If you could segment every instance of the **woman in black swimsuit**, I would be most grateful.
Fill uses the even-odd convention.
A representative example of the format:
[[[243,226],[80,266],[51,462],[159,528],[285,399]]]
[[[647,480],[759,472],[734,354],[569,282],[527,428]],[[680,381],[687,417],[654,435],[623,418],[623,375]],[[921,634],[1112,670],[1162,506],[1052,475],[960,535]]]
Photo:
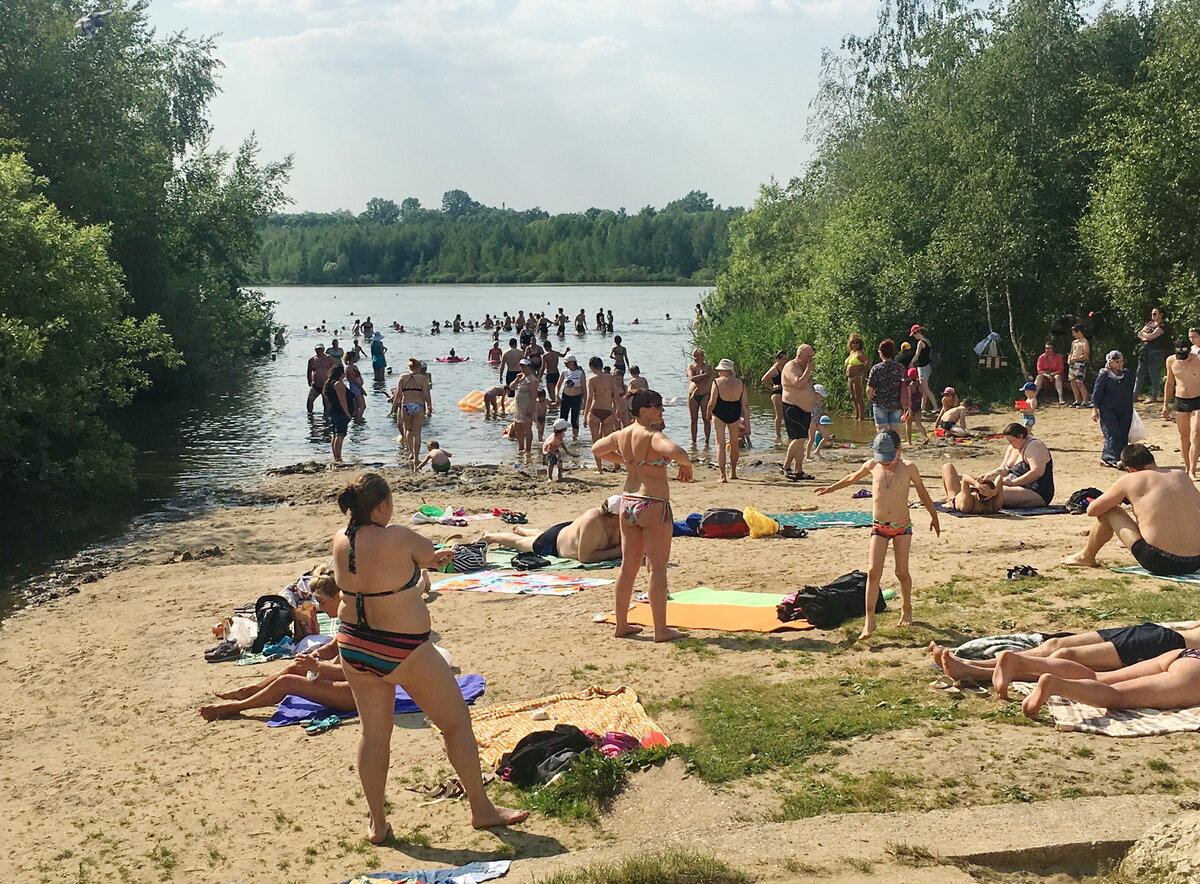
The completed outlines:
[[[712,391],[708,405],[715,428],[717,444],[717,459],[721,474],[720,482],[727,482],[730,478],[737,479],[737,465],[739,457],[741,437],[750,435],[748,397],[745,383],[735,376],[735,365],[732,360],[722,359],[716,367],[717,377],[713,382]],[[726,474],[726,451],[729,455],[730,473]]]
[[[363,722],[357,752],[357,767],[370,815],[368,837],[375,844],[384,842],[392,832],[385,813],[385,790],[394,717],[395,687],[401,685],[442,733],[448,757],[459,777],[471,807],[472,824],[478,829],[522,822],[528,812],[496,807],[485,792],[480,773],[480,760],[468,710],[448,665],[429,640],[431,620],[420,589],[429,584],[421,569],[443,567],[452,557],[452,550],[435,551],[431,542],[407,527],[389,524],[393,514],[393,498],[384,477],[366,472],[339,494],[338,507],[350,516],[349,526],[333,536],[334,577],[343,597],[338,613],[342,623],[337,638],[343,670]]]
[[[775,436],[777,441],[782,440],[783,414],[782,386],[781,381],[783,366],[790,360],[787,351],[780,350],[775,353],[775,360],[773,365],[763,376],[761,380],[762,386],[769,388],[775,415]]]
[[[1019,423],[1011,423],[1003,431],[1004,439],[1010,446],[1003,459],[1000,467],[982,475],[979,479],[996,479],[998,484],[1004,487],[1004,506],[1009,509],[1036,508],[1050,505],[1055,493],[1052,456],[1046,445],[1040,440],[1031,435],[1028,428]]]

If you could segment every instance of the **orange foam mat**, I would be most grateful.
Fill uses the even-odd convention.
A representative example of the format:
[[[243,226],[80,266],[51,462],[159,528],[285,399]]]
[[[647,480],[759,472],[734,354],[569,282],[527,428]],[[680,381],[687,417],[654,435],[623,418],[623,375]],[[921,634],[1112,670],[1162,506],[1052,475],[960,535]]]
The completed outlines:
[[[804,619],[781,623],[774,608],[758,608],[730,605],[706,604],[692,604],[667,602],[667,626],[683,629],[701,629],[734,632],[757,632],[766,633],[783,630],[807,630],[815,628]],[[650,604],[638,603],[630,610],[628,618],[630,623],[643,626],[652,626]],[[609,613],[604,622],[615,623],[615,614]]]

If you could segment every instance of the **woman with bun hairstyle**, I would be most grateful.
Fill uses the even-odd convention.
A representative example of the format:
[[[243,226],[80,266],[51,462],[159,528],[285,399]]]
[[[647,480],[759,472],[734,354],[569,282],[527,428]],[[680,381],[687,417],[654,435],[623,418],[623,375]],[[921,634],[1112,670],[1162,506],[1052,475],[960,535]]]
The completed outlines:
[[[440,568],[452,559],[453,550],[435,551],[431,541],[402,525],[389,525],[393,515],[393,498],[386,480],[376,473],[364,473],[339,493],[338,506],[350,518],[347,528],[334,534],[332,546],[335,579],[343,594],[338,613],[341,623],[337,638],[343,670],[361,717],[362,726],[356,761],[370,816],[368,836],[372,843],[383,843],[392,832],[385,815],[385,794],[396,685],[403,687],[442,734],[448,757],[467,795],[475,829],[520,823],[529,813],[495,806],[486,793],[480,771],[480,760],[468,710],[451,670],[430,640],[430,616],[421,592],[430,585],[423,568]]]

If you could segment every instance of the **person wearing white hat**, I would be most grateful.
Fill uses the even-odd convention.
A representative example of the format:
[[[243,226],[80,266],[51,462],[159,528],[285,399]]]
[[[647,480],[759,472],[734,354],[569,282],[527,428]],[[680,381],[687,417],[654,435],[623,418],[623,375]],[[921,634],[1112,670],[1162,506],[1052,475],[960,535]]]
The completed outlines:
[[[484,541],[522,552],[530,552],[542,556],[558,556],[586,563],[609,562],[621,556],[621,536],[618,516],[620,505],[620,495],[614,495],[600,505],[589,509],[572,521],[560,523],[543,531],[530,526],[512,526],[511,530],[484,533],[482,537]]]
[[[546,467],[548,481],[555,481],[554,472],[557,467],[557,481],[561,481],[563,477],[562,455],[565,444],[565,432],[569,427],[569,421],[559,418],[553,423],[550,437],[544,440],[542,444],[542,449],[543,462]]]
[[[720,482],[725,484],[730,478],[737,479],[737,464],[739,459],[741,438],[750,435],[748,396],[744,382],[735,375],[735,363],[729,359],[721,359],[716,368],[718,377],[713,381],[712,392],[708,402],[708,411],[716,430],[718,466],[721,474]],[[728,451],[730,471],[726,473],[726,455]]]
[[[569,353],[565,358],[565,367],[559,378],[555,396],[559,402],[559,417],[570,420],[572,429],[572,442],[578,439],[580,415],[586,402],[587,387],[583,371],[579,368],[577,358]]]

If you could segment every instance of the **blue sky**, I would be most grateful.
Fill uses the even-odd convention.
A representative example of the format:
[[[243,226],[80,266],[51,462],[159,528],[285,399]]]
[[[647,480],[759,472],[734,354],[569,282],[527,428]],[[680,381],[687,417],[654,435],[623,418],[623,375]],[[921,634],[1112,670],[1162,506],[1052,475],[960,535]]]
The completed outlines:
[[[216,142],[231,147],[256,130],[266,158],[296,157],[289,191],[296,211],[361,210],[368,199],[418,197],[425,206],[439,206],[442,192],[460,187],[485,204],[556,211],[660,205],[698,188],[723,205],[750,205],[761,182],[798,175],[811,150],[805,139],[823,48],[836,48],[845,34],[870,31],[877,10],[871,0],[364,0],[154,0],[148,16],[161,33],[183,30],[194,36],[217,35],[222,93],[211,106]]]

